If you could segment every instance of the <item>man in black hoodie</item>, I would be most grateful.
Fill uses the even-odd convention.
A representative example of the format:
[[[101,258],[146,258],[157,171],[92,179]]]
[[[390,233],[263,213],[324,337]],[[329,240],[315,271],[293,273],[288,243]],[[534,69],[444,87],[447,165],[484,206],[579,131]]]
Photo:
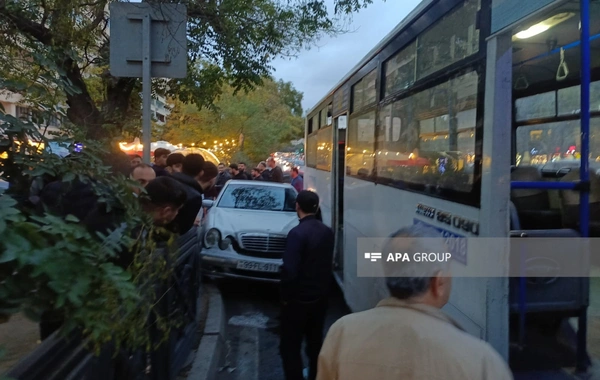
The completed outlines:
[[[180,234],[184,234],[190,230],[194,225],[197,216],[202,207],[202,198],[203,190],[199,182],[203,174],[204,158],[199,154],[187,154],[183,160],[181,173],[173,173],[172,177],[184,185],[186,190],[187,199],[184,205],[173,222],[175,228]]]

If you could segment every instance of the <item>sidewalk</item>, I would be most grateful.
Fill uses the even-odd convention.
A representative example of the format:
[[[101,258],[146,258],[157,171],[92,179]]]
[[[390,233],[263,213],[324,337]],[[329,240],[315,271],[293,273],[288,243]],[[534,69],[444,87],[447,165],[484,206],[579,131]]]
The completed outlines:
[[[7,322],[0,324],[0,374],[6,372],[24,357],[34,351],[38,346],[40,342],[40,335],[39,324],[32,321],[21,313],[12,316]]]
[[[179,377],[180,380],[214,380],[218,371],[218,366],[224,353],[225,347],[225,311],[223,301],[220,293],[216,286],[209,284],[203,284],[209,297],[208,302],[208,313],[199,346],[196,351],[192,353],[189,359],[191,369],[186,373],[182,373]]]

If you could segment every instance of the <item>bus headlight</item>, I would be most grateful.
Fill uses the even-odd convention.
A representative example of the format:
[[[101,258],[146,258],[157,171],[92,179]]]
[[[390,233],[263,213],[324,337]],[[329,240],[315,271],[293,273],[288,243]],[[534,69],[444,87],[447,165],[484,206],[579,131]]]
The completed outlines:
[[[217,246],[219,243],[221,235],[219,231],[217,229],[213,228],[206,233],[204,241],[207,248],[211,248]]]

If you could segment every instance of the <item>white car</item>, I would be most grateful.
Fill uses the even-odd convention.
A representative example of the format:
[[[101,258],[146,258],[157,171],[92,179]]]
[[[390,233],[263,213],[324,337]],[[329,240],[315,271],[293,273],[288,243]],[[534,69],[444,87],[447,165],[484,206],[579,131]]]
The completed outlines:
[[[295,209],[296,191],[290,184],[243,180],[230,180],[224,186],[216,200],[203,200],[203,206],[209,208],[201,229],[203,248],[201,253],[203,273],[211,277],[225,277],[242,278],[270,282],[279,282],[283,255],[288,232],[299,223]]]

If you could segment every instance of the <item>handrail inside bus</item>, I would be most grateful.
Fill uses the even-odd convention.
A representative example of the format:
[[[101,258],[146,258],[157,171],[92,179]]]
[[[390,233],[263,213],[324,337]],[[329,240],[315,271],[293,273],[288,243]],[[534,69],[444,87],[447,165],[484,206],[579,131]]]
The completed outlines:
[[[581,146],[580,169],[580,180],[571,182],[511,181],[511,189],[544,189],[575,190],[580,192],[579,219],[579,227],[581,238],[589,237],[589,219],[590,215],[589,204],[590,180],[589,166],[590,106],[591,58],[591,51],[590,42],[595,39],[600,38],[600,34],[595,35],[590,38],[590,0],[580,0],[580,40],[522,62],[516,63],[513,67],[521,65],[527,62],[557,53],[581,45],[581,70],[580,102],[581,106],[580,119]],[[577,334],[577,361],[576,368],[577,372],[586,372],[589,363],[587,355],[587,305],[580,307],[579,312]],[[521,275],[519,285],[519,328],[519,344],[524,343],[524,327],[526,308],[526,289],[525,278]]]
[[[514,64],[513,63],[513,67],[517,67],[529,62],[550,56],[555,54],[559,54],[561,52],[561,48],[564,51],[577,47],[581,45],[581,41],[579,40],[568,44],[561,47],[558,47],[550,51]],[[600,33],[587,38],[589,42],[600,38]]]
[[[570,182],[554,182],[532,181],[511,181],[511,189],[535,189],[558,190],[580,190],[583,186],[584,183],[580,181]]]

